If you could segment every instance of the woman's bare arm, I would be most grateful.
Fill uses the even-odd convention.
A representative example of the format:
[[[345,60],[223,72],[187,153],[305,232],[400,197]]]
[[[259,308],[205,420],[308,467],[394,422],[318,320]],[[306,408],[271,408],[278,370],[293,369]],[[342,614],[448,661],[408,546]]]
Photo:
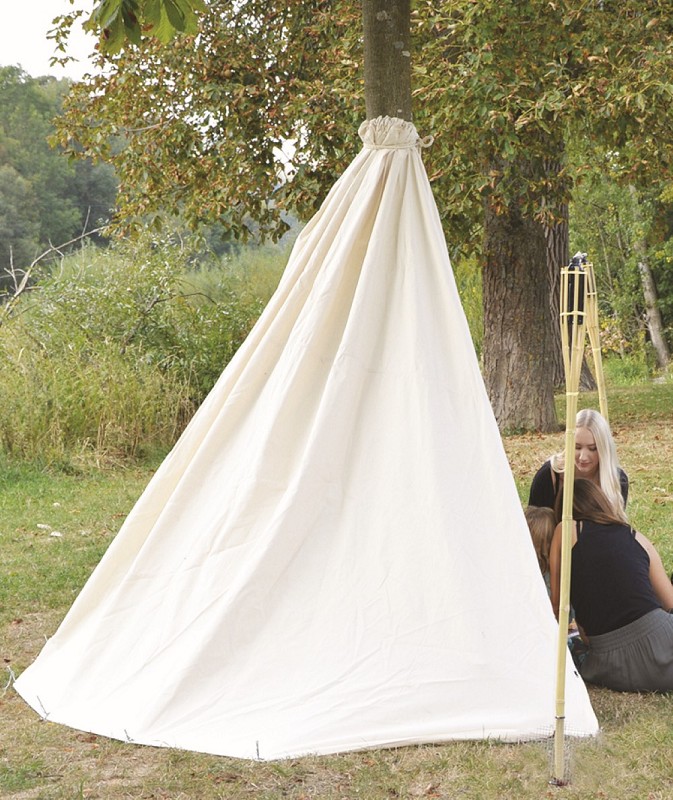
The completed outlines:
[[[550,576],[551,596],[552,606],[557,619],[559,615],[561,575],[562,523],[559,523],[556,527],[552,540],[550,551]],[[571,547],[577,542],[576,523],[573,521],[571,531]]]
[[[558,620],[560,597],[560,580],[561,558],[562,530],[562,526],[560,522],[556,527],[553,535],[550,548],[549,559],[551,598],[552,605],[555,616]]]
[[[636,539],[643,547],[649,555],[650,561],[649,575],[652,586],[663,608],[667,611],[673,609],[673,585],[667,574],[660,557],[655,547],[645,536],[636,531]]]

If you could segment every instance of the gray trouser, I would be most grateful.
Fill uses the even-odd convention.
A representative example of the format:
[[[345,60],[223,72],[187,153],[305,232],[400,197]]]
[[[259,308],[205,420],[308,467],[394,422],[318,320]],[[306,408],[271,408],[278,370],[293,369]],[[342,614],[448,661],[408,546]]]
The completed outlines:
[[[608,633],[590,637],[588,652],[580,665],[580,673],[585,681],[620,691],[673,691],[673,615],[661,609],[655,609],[634,622]]]

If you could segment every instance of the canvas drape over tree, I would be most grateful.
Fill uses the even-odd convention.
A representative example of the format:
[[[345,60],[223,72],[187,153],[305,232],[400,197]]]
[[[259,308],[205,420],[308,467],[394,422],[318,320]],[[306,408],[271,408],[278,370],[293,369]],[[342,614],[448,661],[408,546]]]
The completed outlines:
[[[673,89],[673,2],[587,2],[583,1],[417,2],[412,14],[414,112],[418,129],[435,134],[435,145],[426,162],[449,239],[479,250],[478,225],[483,228],[485,338],[483,345],[485,378],[500,427],[549,429],[555,425],[553,389],[560,365],[553,295],[557,267],[567,259],[567,201],[583,167],[571,167],[564,155],[569,135],[589,137],[601,148],[613,150],[624,163],[623,177],[637,186],[653,175],[668,175],[673,159],[673,134],[666,120]],[[125,220],[158,218],[163,211],[178,210],[191,220],[217,220],[243,237],[254,219],[264,232],[281,232],[284,209],[310,216],[357,149],[353,134],[363,116],[361,10],[347,2],[279,2],[213,0],[198,18],[199,33],[177,38],[169,49],[152,40],[108,58],[105,71],[74,90],[61,131],[63,144],[78,142],[87,153],[113,159],[122,180],[122,213]],[[284,146],[294,181],[284,181],[277,154]],[[110,144],[122,137],[126,146],[113,156]],[[123,1],[138,10],[148,4]],[[110,8],[122,0],[106,0]]]

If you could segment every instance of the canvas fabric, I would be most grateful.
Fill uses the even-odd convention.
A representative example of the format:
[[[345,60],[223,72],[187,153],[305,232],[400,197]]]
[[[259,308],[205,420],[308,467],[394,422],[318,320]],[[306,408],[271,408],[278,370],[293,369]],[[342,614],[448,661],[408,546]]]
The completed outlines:
[[[146,489],[59,628],[14,686],[30,705],[49,720],[123,740],[247,758],[269,759],[466,738],[516,740],[548,735],[554,731],[557,628],[456,289],[443,232],[412,123],[381,117],[361,125],[362,149],[297,239],[280,285],[256,325]],[[583,683],[569,658],[566,679],[566,729],[579,735],[594,735],[598,726]]]

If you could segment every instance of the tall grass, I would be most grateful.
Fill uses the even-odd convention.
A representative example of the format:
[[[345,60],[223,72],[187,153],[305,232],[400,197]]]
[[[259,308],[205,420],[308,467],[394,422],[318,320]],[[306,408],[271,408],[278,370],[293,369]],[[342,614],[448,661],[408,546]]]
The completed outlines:
[[[289,247],[250,247],[224,257],[207,257],[180,244],[145,239],[137,243],[121,242],[106,250],[87,247],[60,262],[53,274],[44,276],[7,315],[0,307],[0,452],[13,458],[33,460],[70,467],[93,461],[97,463],[123,462],[169,448],[245,338],[274,290],[289,254]],[[481,351],[483,320],[480,270],[475,258],[457,258],[452,267],[477,354]],[[605,360],[605,374],[611,387],[636,383],[649,374],[646,362],[631,355],[621,359],[614,355]]]
[[[252,327],[280,276],[287,254],[275,248],[262,249],[197,267],[190,251],[171,244],[144,241],[139,244],[121,243],[104,252],[90,247],[64,260],[54,274],[43,279],[22,297],[0,328],[0,451],[13,458],[68,463],[128,460],[171,445]]]

